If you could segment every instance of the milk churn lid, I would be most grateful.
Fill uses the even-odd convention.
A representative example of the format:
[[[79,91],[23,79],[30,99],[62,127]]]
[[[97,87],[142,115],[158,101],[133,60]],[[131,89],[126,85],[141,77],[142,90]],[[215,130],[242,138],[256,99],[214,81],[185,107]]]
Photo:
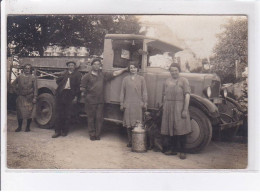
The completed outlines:
[[[145,131],[142,126],[142,123],[141,122],[137,122],[137,124],[135,128],[134,127],[133,132],[142,133],[146,132]]]

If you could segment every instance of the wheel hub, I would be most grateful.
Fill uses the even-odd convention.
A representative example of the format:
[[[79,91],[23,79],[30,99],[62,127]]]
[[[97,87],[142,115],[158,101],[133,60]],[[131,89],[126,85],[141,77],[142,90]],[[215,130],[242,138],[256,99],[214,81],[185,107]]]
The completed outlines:
[[[199,138],[200,134],[200,128],[197,122],[193,119],[191,119],[191,128],[192,132],[188,135],[187,134],[187,138],[186,142],[187,144],[191,144],[193,143]]]
[[[51,107],[51,105],[46,101],[41,101],[38,106],[37,109],[38,107],[37,114],[37,120],[40,124],[44,125],[44,124],[48,123],[49,119],[50,120],[52,112]]]

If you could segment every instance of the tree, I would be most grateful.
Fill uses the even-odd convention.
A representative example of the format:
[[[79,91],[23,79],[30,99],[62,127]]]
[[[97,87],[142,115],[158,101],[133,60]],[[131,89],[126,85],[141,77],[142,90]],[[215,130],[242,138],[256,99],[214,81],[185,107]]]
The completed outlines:
[[[224,31],[217,35],[218,42],[213,51],[215,56],[211,58],[211,65],[213,65],[212,71],[218,74],[222,80],[223,83],[232,82],[236,82],[236,77],[235,66],[236,60],[240,64],[239,71],[242,72],[248,63],[248,22],[246,17],[235,18],[237,19],[231,18],[224,26]]]
[[[131,15],[70,15],[66,16],[54,15],[50,15],[46,16],[8,16],[7,26],[8,34],[8,46],[13,41],[16,46],[15,54],[27,56],[30,51],[39,51],[40,55],[42,55],[45,47],[51,44],[54,44],[64,46],[84,46],[90,48],[91,54],[94,54],[98,55],[102,53],[103,48],[104,36],[108,33],[133,33],[138,34],[140,27],[137,18]],[[10,56],[10,48],[8,48],[8,53]]]

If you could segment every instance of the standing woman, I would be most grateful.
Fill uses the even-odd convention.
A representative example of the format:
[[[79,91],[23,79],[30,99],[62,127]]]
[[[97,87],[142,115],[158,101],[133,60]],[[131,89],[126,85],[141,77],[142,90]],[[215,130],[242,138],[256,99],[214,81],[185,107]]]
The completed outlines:
[[[25,132],[29,132],[30,130],[30,126],[32,119],[33,104],[37,103],[36,102],[35,83],[35,77],[31,74],[32,68],[31,64],[26,64],[23,69],[23,73],[16,78],[12,84],[18,96],[16,101],[16,105],[18,124],[18,128],[14,131],[16,132],[20,132],[22,128],[23,119],[27,119],[27,125],[25,131]]]
[[[185,151],[186,135],[191,132],[191,127],[189,111],[188,110],[190,98],[190,92],[191,92],[188,80],[185,78],[179,76],[180,68],[177,63],[172,63],[169,69],[171,77],[166,80],[164,85],[163,92],[163,112],[161,129],[161,133],[164,137],[168,137],[170,144],[167,151],[164,153],[167,155],[175,155],[176,147],[177,146],[180,153],[180,159],[185,159],[186,157]]]
[[[123,80],[120,97],[120,108],[123,112],[124,110],[123,126],[127,128],[128,140],[127,148],[132,146],[132,130],[136,125],[137,121],[143,122],[142,121],[142,109],[147,109],[147,91],[144,77],[137,75],[138,69],[138,64],[133,61],[129,61],[129,67],[130,75],[126,76]]]

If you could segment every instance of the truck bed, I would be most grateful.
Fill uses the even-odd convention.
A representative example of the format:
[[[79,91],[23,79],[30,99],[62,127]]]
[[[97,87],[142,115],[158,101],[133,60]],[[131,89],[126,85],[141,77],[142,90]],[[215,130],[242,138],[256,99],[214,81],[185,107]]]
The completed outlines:
[[[74,61],[79,69],[80,71],[84,71],[87,72],[89,68],[89,57],[78,57],[61,56],[57,57],[25,57],[19,58],[19,64],[21,65],[30,64],[34,67],[36,67],[40,69],[51,70],[65,69],[67,68],[66,63],[70,61]]]

